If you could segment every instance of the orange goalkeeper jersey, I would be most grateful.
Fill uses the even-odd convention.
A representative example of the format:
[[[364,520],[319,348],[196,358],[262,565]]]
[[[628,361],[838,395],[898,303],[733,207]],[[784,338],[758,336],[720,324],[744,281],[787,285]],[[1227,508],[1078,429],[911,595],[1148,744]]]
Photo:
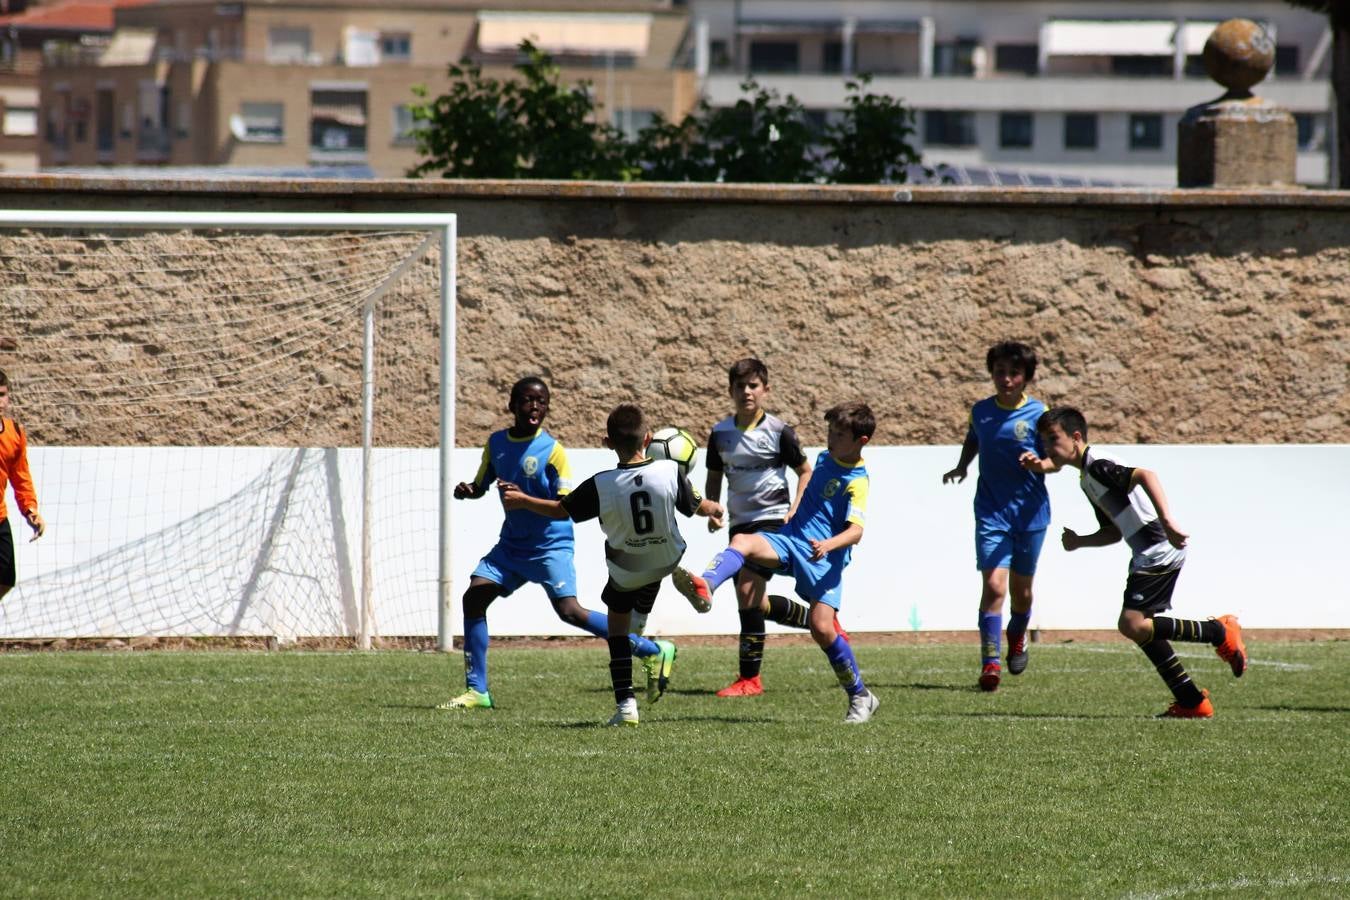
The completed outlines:
[[[28,464],[26,437],[21,427],[12,419],[0,417],[0,519],[7,518],[4,486],[6,481],[13,486],[14,495],[21,514],[25,517],[37,508],[37,499]]]

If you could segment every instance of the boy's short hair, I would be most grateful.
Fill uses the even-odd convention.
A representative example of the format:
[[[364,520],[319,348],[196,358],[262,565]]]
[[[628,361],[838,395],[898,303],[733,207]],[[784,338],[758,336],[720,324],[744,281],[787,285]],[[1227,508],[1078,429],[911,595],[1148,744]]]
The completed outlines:
[[[836,405],[826,412],[824,417],[827,422],[850,430],[854,438],[871,437],[875,429],[875,417],[869,406],[862,402],[847,402]]]
[[[1037,432],[1043,432],[1053,425],[1058,425],[1066,435],[1072,436],[1073,432],[1078,432],[1085,441],[1088,436],[1088,426],[1084,416],[1078,409],[1068,406],[1056,406],[1045,411],[1037,420]]]
[[[607,436],[612,448],[621,455],[630,456],[641,449],[647,430],[645,415],[642,409],[636,404],[620,404],[613,409],[607,418]]]
[[[747,380],[753,377],[759,379],[761,383],[768,385],[768,370],[766,365],[757,358],[749,357],[737,361],[730,366],[728,373],[728,388],[733,388],[738,380]]]
[[[987,370],[992,374],[994,366],[997,361],[1007,361],[1021,369],[1027,382],[1034,379],[1038,361],[1035,351],[1029,346],[1020,342],[1004,341],[991,346],[987,353],[986,360]]]
[[[2,370],[0,370],[0,386],[9,386],[9,380],[7,374]]]
[[[527,376],[517,381],[511,388],[508,409],[513,411],[518,400],[522,398],[526,389],[535,386],[542,388],[546,397],[551,393],[547,385],[539,376]]]

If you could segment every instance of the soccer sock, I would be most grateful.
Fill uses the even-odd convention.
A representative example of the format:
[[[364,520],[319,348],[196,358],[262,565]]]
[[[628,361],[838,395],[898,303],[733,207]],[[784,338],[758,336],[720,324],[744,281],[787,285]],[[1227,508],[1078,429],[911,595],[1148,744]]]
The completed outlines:
[[[1207,643],[1217,646],[1223,642],[1226,630],[1222,623],[1215,620],[1199,621],[1154,616],[1152,620],[1155,640],[1172,640]]]
[[[489,634],[486,617],[466,619],[464,623],[465,631],[464,654],[465,676],[466,686],[481,693],[488,693],[487,662],[487,653],[489,641]]]
[[[981,648],[982,664],[999,663],[1001,643],[1000,634],[1002,623],[1002,613],[995,612],[987,613],[981,612],[979,618],[979,628],[981,639]]]
[[[608,616],[604,613],[598,611],[585,609],[586,616],[585,623],[580,625],[582,629],[595,636],[604,638],[608,636]]]
[[[1031,613],[1029,610],[1025,612],[1020,612],[1014,611],[1010,614],[1006,631],[1010,642],[1026,633],[1029,623]]]
[[[739,674],[741,678],[750,679],[760,675],[765,638],[765,615],[760,609],[739,610],[741,628],[739,648]]]
[[[633,666],[633,659],[628,636],[610,636],[607,641],[610,655],[610,671],[616,703],[621,703],[625,700],[635,698],[632,680]]]
[[[629,633],[628,639],[633,656],[645,658],[659,654],[660,649],[654,641],[641,635],[634,633]]]
[[[713,592],[723,583],[734,575],[743,566],[745,559],[741,553],[731,548],[727,548],[716,555],[701,575],[708,584],[709,591]]]
[[[866,690],[851,645],[838,635],[835,640],[825,652],[841,686],[851,697]]]
[[[809,605],[786,597],[775,595],[768,595],[768,600],[770,608],[767,616],[768,620],[795,628],[804,629],[808,628]]]
[[[1139,646],[1153,664],[1178,703],[1184,707],[1195,707],[1203,701],[1203,695],[1191,680],[1184,667],[1176,656],[1170,642],[1156,638]]]

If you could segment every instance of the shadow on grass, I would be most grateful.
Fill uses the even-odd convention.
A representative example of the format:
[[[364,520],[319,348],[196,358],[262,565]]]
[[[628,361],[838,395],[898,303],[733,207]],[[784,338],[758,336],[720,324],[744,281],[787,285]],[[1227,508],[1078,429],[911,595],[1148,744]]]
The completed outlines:
[[[645,718],[643,722],[652,725],[663,725],[709,723],[721,725],[761,725],[772,724],[780,720],[769,717],[758,717],[707,715],[692,716],[688,715],[676,715],[678,716]],[[605,720],[555,723],[552,727],[569,730],[606,729],[610,727]],[[615,729],[621,731],[627,729]]]

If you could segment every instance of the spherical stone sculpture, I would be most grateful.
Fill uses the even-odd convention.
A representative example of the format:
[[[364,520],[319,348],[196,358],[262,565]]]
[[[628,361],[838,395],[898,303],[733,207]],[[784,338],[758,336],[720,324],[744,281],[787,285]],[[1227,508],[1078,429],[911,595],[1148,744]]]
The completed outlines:
[[[1263,28],[1252,20],[1237,18],[1222,22],[1212,32],[1203,49],[1203,60],[1207,74],[1214,80],[1225,87],[1231,97],[1249,95],[1251,87],[1266,77],[1274,62],[1275,47],[1274,42]]]

